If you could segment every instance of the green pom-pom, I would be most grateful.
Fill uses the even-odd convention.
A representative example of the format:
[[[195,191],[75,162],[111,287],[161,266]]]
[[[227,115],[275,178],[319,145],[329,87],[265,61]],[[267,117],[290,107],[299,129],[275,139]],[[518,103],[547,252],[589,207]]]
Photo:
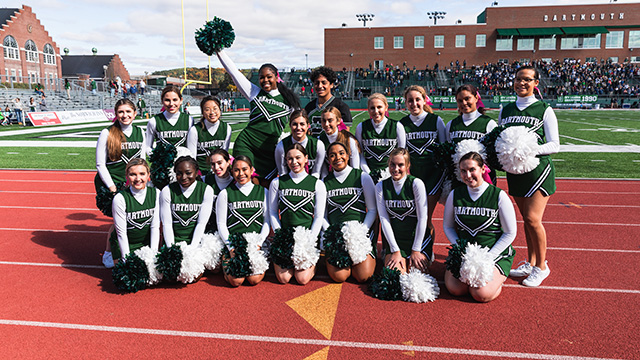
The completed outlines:
[[[292,259],[293,247],[294,242],[293,238],[294,228],[291,227],[276,229],[274,236],[272,244],[271,243],[270,254],[271,258],[274,263],[284,269],[290,269],[294,267]]]
[[[125,188],[125,183],[116,183],[116,192],[112,192],[106,187],[99,187],[96,194],[96,205],[101,212],[105,215],[109,217],[113,217],[112,212],[112,203],[115,196],[118,192]]]
[[[235,34],[233,28],[229,22],[215,16],[211,21],[206,22],[203,28],[196,30],[195,34],[196,44],[200,50],[209,56],[225,48],[229,48],[233,43],[235,39]]]
[[[156,269],[162,274],[164,279],[174,282],[176,281],[180,273],[182,260],[183,260],[183,255],[180,247],[175,244],[171,247],[163,246],[162,247],[156,256]]]
[[[503,171],[502,165],[499,161],[495,148],[495,143],[501,133],[506,127],[502,125],[495,128],[490,132],[485,135],[480,141],[484,145],[486,150],[487,156],[486,160],[489,167],[494,170],[498,170]]]
[[[343,223],[331,224],[324,233],[324,239],[323,243],[325,248],[325,255],[328,263],[339,268],[347,268],[353,265],[353,262],[348,253],[346,247],[342,232]]]
[[[453,142],[444,142],[433,146],[433,159],[436,165],[439,169],[443,171],[447,171],[451,169],[452,163],[452,156],[455,152],[456,147]]]
[[[132,252],[126,256],[125,261],[118,262],[114,267],[112,271],[112,276],[114,284],[117,288],[126,292],[132,292],[134,293],[145,288],[146,288],[150,275],[145,262]]]
[[[392,269],[385,267],[380,273],[373,276],[372,281],[369,286],[369,288],[375,297],[382,300],[403,300],[402,289],[400,283],[400,271],[396,269]]]
[[[462,258],[466,251],[468,240],[464,239],[458,239],[456,244],[447,248],[449,249],[447,257],[445,261],[446,269],[450,271],[454,277],[458,279],[460,276],[460,268],[462,264]]]
[[[251,269],[247,249],[248,243],[242,234],[231,234],[229,237],[229,246],[234,249],[235,256],[231,258],[228,248],[226,246],[223,248],[224,254],[223,269],[226,274],[238,278],[245,277],[251,275]]]
[[[170,180],[169,176],[170,170],[173,166],[177,153],[175,146],[171,144],[158,141],[155,148],[152,152],[149,158],[151,162],[151,177],[154,185],[157,189],[161,189],[168,184],[169,184]]]

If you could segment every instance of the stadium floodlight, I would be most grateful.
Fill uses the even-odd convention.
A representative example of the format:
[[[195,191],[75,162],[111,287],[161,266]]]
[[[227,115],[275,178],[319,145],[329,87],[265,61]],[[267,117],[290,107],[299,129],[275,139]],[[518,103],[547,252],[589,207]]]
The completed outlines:
[[[493,1],[495,2],[492,2],[491,6],[498,6],[498,1]]]
[[[428,18],[434,20],[434,25],[437,25],[437,20],[440,19],[444,19],[446,12],[438,11],[433,11],[431,12],[427,12]]]
[[[373,21],[374,16],[376,16],[373,14],[366,13],[362,14],[357,14],[355,15],[358,20],[363,22],[363,26],[367,27],[366,26],[367,21]]]

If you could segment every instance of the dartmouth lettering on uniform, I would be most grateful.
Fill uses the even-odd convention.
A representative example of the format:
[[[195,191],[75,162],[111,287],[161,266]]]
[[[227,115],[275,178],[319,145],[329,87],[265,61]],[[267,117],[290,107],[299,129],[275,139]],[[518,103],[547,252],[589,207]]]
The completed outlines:
[[[485,133],[480,132],[476,131],[464,130],[460,130],[458,131],[453,131],[450,133],[452,139],[456,139],[460,138],[465,139],[471,139],[478,140],[482,138],[485,134]]]
[[[536,128],[540,126],[541,125],[543,121],[540,119],[534,117],[528,116],[511,116],[503,119],[503,124],[510,123],[514,123],[529,124]]]
[[[235,202],[229,203],[229,206],[230,210],[247,209],[254,208],[261,208],[263,205],[263,201],[239,201]]]
[[[182,130],[170,130],[166,131],[162,131],[160,135],[164,138],[183,138],[187,136],[188,131]]]
[[[220,139],[222,140],[215,140],[203,142],[201,142],[197,145],[200,146],[202,148],[207,149],[217,147],[223,147],[225,143],[225,139]]]
[[[472,216],[488,217],[491,218],[496,217],[498,213],[497,209],[486,208],[476,207],[454,207],[455,214],[463,216],[467,215]]]
[[[387,147],[392,146],[396,146],[397,140],[398,139],[362,139],[362,142],[364,146],[372,147],[381,146]]]
[[[427,131],[418,131],[414,132],[408,132],[406,135],[407,140],[428,139],[437,139],[437,132]]]
[[[330,198],[340,196],[351,196],[359,194],[362,190],[359,188],[355,188],[352,187],[348,188],[339,188],[331,190],[328,190],[327,195]]]
[[[142,148],[142,142],[123,142],[121,145],[121,149],[124,150],[138,149]]]
[[[287,109],[290,107],[284,103],[271,98],[269,98],[265,96],[259,96],[258,98],[257,96],[257,101],[280,107],[286,109]]]
[[[155,209],[146,209],[144,210],[136,211],[128,213],[127,214],[127,220],[137,220],[139,219],[153,217]]]
[[[281,195],[284,196],[294,196],[305,197],[310,197],[314,196],[315,192],[301,189],[280,189]]]
[[[385,201],[387,208],[407,208],[414,207],[415,205],[415,201],[413,200],[385,200]]]
[[[171,206],[172,211],[179,212],[196,212],[200,210],[201,204],[176,204],[172,203]]]

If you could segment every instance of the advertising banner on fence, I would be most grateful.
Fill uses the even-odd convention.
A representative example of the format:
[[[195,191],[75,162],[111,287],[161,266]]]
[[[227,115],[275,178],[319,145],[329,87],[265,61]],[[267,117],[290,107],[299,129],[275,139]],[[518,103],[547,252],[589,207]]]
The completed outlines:
[[[78,111],[67,111],[45,112],[29,112],[27,114],[34,126],[47,126],[52,125],[88,123],[113,121],[115,117],[113,110],[82,110]]]
[[[442,100],[443,103],[456,103],[456,99],[455,96],[430,96],[430,98],[433,104],[437,105]]]
[[[557,102],[560,103],[593,103],[597,102],[599,96],[595,95],[566,95],[564,96],[559,96]]]
[[[56,114],[56,112],[28,112],[27,115],[34,126],[58,125],[62,124],[60,120]]]
[[[516,100],[516,96],[514,95],[506,95],[508,96],[502,95],[496,95],[498,96],[493,96],[493,102],[496,103],[508,103],[515,102]]]

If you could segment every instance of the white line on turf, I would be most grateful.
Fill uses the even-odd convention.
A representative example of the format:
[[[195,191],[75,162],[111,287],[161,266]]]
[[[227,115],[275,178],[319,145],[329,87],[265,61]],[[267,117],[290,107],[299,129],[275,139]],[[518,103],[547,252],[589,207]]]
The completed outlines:
[[[71,264],[44,263],[20,262],[0,261],[0,265],[12,265],[35,266],[51,267],[72,268],[81,268],[98,269],[102,269],[111,270],[107,269],[102,265],[93,265]]]
[[[640,253],[640,250],[635,250],[613,249],[602,249],[576,248],[554,247],[547,247],[547,250],[570,251],[598,252],[621,253]],[[434,245],[439,246],[450,246],[450,243],[434,243]],[[527,246],[513,246],[514,248],[519,249],[527,249]]]
[[[19,206],[8,206],[0,205],[0,209],[22,209],[43,210],[61,210],[82,211],[94,211],[99,212],[99,210],[95,208],[75,208],[53,207],[41,207]]]
[[[97,194],[93,193],[69,192],[55,192],[33,191],[10,191],[0,190],[1,193],[6,193],[27,194],[43,194],[64,195],[87,195],[94,196]],[[582,206],[584,205],[579,205]]]
[[[50,328],[93,331],[136,334],[171,336],[212,339],[289,344],[326,346],[397,351],[410,351],[428,353],[435,353],[478,356],[487,356],[505,358],[565,360],[575,359],[586,360],[609,360],[609,358],[569,356],[548,354],[513,352],[456,348],[376,343],[299,338],[235,334],[204,332],[171,330],[144,328],[124,327],[63,323],[1,319],[0,324],[5,325],[24,326]]]
[[[85,184],[93,184],[93,181],[80,181],[60,180],[48,180],[45,179],[41,180],[20,180],[18,181],[22,183],[25,182],[30,182],[51,183],[63,183],[70,184],[68,183]],[[15,182],[18,180],[14,179],[0,179],[0,181],[4,181]]]
[[[52,229],[34,229],[14,228],[0,228],[0,231],[15,231],[38,232],[42,232],[65,233],[72,233],[95,234],[107,234],[110,232],[106,231],[102,231],[82,230],[70,230],[62,229],[58,230]]]

